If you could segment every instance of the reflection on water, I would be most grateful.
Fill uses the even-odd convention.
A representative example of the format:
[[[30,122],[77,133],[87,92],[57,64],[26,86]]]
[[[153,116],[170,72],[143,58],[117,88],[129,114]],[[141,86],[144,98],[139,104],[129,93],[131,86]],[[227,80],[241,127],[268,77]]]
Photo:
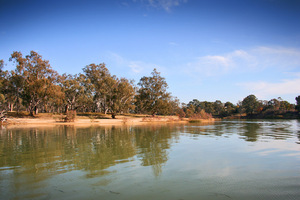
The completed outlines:
[[[69,126],[60,126],[33,128],[17,128],[1,127],[0,132],[0,199],[227,199],[231,198],[236,199],[294,199],[300,197],[300,143],[300,122],[296,120],[276,121],[225,121],[207,124],[139,126],[94,127],[84,128]]]

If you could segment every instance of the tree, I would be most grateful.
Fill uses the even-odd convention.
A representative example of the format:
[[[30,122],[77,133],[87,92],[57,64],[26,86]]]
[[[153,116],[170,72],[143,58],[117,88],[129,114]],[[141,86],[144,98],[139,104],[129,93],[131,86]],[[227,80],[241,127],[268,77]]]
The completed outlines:
[[[268,107],[273,110],[279,110],[281,102],[277,99],[273,98],[275,99],[270,99],[272,100],[268,101]]]
[[[284,100],[280,102],[280,108],[279,109],[283,111],[287,111],[291,109],[292,109],[293,106],[288,102]]]
[[[6,101],[7,99],[8,106],[10,109],[10,111],[13,111],[14,107],[15,104],[16,106],[17,112],[19,112],[21,107],[22,101],[22,96],[24,89],[25,79],[21,73],[16,70],[15,71],[11,71],[7,76],[5,87]]]
[[[168,105],[169,105],[168,108],[165,113],[161,113],[163,114],[174,115],[179,115],[177,114],[181,113],[182,108],[181,110],[180,105],[180,100],[176,97],[172,97],[169,102]]]
[[[115,118],[116,113],[120,113],[125,111],[131,108],[132,110],[133,108],[133,101],[135,93],[135,88],[133,84],[133,81],[129,81],[129,80],[125,78],[120,78],[122,79],[117,79],[115,80],[116,82],[115,88],[113,88],[113,92],[112,97],[110,100],[110,107],[112,114],[112,118]]]
[[[299,112],[300,110],[300,95],[295,98],[296,102],[296,107]]]
[[[59,87],[57,87],[58,77],[59,79],[58,73],[51,68],[49,61],[43,60],[41,56],[37,53],[31,50],[30,55],[23,57],[21,52],[14,52],[11,56],[10,60],[17,64],[15,72],[18,76],[22,76],[24,83],[23,88],[21,92],[23,103],[27,106],[29,110],[31,115],[38,113],[38,106],[43,102],[47,102],[51,98],[55,98],[60,91]]]
[[[166,81],[164,77],[160,76],[160,74],[155,68],[151,74],[152,76],[147,77],[145,76],[141,78],[138,84],[140,87],[138,90],[136,98],[136,106],[138,107],[139,111],[146,112],[152,114],[153,116],[158,113],[164,113],[164,110],[168,108],[168,104],[171,98],[171,95],[167,91],[168,86]]]
[[[229,116],[236,112],[237,110],[237,106],[236,106],[232,103],[228,101],[224,104],[224,110],[223,115],[225,116]]]
[[[62,77],[61,83],[62,91],[64,92],[65,96],[64,102],[65,104],[65,112],[68,112],[69,109],[74,110],[75,110],[80,107],[83,107],[88,104],[88,103],[91,99],[91,94],[88,89],[88,85],[87,87],[85,86],[89,84],[85,81],[84,75],[80,74],[70,75],[72,74],[63,74]]]
[[[191,117],[195,114],[196,110],[194,105],[192,104],[188,104],[186,110],[185,114],[186,112],[186,117],[190,118]]]
[[[92,85],[92,89],[93,99],[96,106],[96,111],[100,111],[100,113],[102,109],[106,115],[109,109],[107,97],[110,95],[111,91],[114,87],[115,81],[114,82],[114,77],[111,76],[109,71],[104,63],[102,63],[98,65],[94,64],[90,64],[84,68],[83,67],[84,75]]]
[[[256,113],[258,106],[258,101],[255,95],[251,95],[247,96],[247,97],[243,99],[242,103],[242,107],[244,108],[246,113],[249,114],[254,114],[255,111]]]
[[[215,112],[215,113],[213,114],[218,115],[224,110],[224,106],[222,102],[220,100],[216,100],[213,104],[213,105]]]
[[[4,61],[2,60],[0,60],[0,112],[2,111],[4,103],[5,103],[5,99],[4,92],[3,87],[4,89],[5,74],[2,69],[3,69],[4,65]]]
[[[127,80],[126,78],[122,78],[118,79],[116,76],[112,76],[109,71],[106,67],[104,63],[98,65],[92,64],[86,66],[83,70],[85,74],[85,78],[89,80],[93,87],[92,91],[94,102],[96,106],[96,110],[103,110],[105,114],[109,111],[111,112],[113,119],[117,113],[123,112],[131,107],[135,92],[135,88],[132,81]]]

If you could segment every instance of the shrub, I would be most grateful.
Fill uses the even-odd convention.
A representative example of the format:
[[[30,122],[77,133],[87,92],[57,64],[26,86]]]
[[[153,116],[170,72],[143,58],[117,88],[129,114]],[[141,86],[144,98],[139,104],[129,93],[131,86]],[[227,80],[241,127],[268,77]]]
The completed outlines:
[[[189,118],[194,119],[211,119],[212,117],[212,115],[208,113],[206,113],[203,109],[199,112],[194,114]]]
[[[72,111],[68,111],[66,114],[66,116],[64,120],[66,122],[74,122],[76,117],[76,110],[70,110]]]

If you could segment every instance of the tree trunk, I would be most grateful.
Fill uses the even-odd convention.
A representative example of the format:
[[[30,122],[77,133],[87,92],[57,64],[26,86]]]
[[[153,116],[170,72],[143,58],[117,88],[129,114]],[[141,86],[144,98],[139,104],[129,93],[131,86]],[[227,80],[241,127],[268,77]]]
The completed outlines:
[[[38,109],[36,105],[34,108],[35,115],[39,114],[38,113]]]
[[[30,116],[34,117],[32,116],[34,116],[33,109],[30,109]]]
[[[48,108],[47,103],[45,106],[44,104],[44,109],[45,113],[48,113]]]
[[[65,113],[68,113],[69,107],[68,103],[65,107]]]
[[[10,112],[13,112],[13,105],[15,104],[12,103],[8,106],[10,106]]]

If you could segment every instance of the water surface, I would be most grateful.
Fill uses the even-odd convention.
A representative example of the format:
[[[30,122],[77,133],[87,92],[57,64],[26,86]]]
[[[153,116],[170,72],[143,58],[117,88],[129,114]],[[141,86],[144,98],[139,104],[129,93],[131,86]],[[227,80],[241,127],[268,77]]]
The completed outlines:
[[[172,199],[176,200],[203,199],[300,199],[300,121],[294,120],[266,120],[262,121],[224,121],[210,124],[166,125],[140,126],[93,127],[84,128],[69,126],[55,126],[35,128],[17,128],[1,127],[0,132],[0,199],[147,199]]]

